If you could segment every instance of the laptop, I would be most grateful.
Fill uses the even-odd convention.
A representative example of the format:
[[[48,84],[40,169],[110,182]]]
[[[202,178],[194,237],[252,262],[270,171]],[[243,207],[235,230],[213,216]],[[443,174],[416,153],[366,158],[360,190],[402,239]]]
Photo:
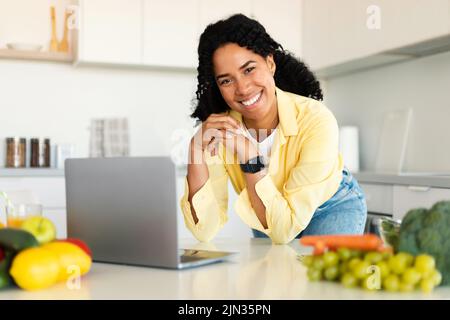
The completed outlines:
[[[222,261],[233,253],[229,252],[182,249],[178,248],[177,215],[178,201],[176,191],[176,168],[170,157],[122,157],[120,158],[98,158],[66,159],[65,164],[65,172],[68,237],[83,239],[92,248],[94,261],[101,262],[178,269],[198,266]]]

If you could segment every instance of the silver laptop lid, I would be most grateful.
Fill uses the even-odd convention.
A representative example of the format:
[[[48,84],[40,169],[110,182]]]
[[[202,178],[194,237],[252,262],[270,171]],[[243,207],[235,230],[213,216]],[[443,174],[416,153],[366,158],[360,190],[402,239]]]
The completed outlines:
[[[103,158],[69,159],[65,161],[66,191],[68,236],[83,239],[92,248],[94,261],[163,267],[176,268],[178,263],[176,191],[175,166],[169,157],[127,157],[125,158]]]

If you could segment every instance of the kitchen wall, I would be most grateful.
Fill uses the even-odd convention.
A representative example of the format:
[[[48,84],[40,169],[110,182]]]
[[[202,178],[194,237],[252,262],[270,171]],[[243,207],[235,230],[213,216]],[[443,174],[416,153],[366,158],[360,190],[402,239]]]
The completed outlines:
[[[158,71],[121,68],[74,67],[70,64],[64,64],[0,59],[0,167],[4,166],[5,154],[4,138],[8,136],[49,136],[52,143],[65,143],[76,144],[77,156],[88,156],[89,148],[89,126],[91,118],[110,117],[129,117],[131,151],[132,156],[155,155],[169,155],[173,150],[180,151],[180,147],[172,148],[176,143],[180,144],[180,137],[188,135],[193,129],[193,121],[189,119],[191,108],[191,101],[194,96],[196,81],[194,71],[185,71],[163,70]],[[4,48],[8,42],[36,43],[44,45],[43,51],[47,51],[51,33],[50,6],[55,5],[58,38],[62,39],[64,10],[67,5],[77,2],[73,0],[0,0],[0,47]]]
[[[187,148],[190,137],[194,131],[194,121],[189,117],[196,88],[196,72],[192,70],[169,69],[160,67],[156,69],[111,66],[107,67],[77,66],[66,64],[0,59],[0,168],[4,166],[5,158],[5,150],[4,141],[6,136],[21,136],[26,137],[49,136],[54,144],[76,144],[77,156],[85,157],[89,155],[89,127],[91,118],[116,117],[128,117],[130,130],[130,151],[132,156],[144,156],[171,155],[178,164],[187,160]],[[63,8],[74,0],[18,0],[13,3],[9,0],[0,0],[0,48],[4,48],[7,42],[18,42],[44,44],[43,52],[47,50],[50,35],[49,6],[56,5],[58,30],[58,37],[61,38]],[[251,237],[251,231],[234,212],[232,205],[237,198],[233,190],[229,196],[230,220],[217,236],[221,237],[246,238]],[[186,227],[178,209],[178,231],[180,238],[193,238]],[[178,170],[179,176],[177,180],[178,199],[184,189],[183,170]]]
[[[404,166],[404,171],[411,171],[432,172],[441,171],[450,172],[450,132],[449,128],[450,112],[450,52],[448,52],[419,59],[331,79],[326,82],[326,89],[325,102],[334,113],[340,125],[357,125],[360,129],[360,152],[361,170],[374,170],[377,148],[382,127],[384,115],[386,111],[408,108],[413,108],[413,113]]]
[[[35,62],[25,62],[6,60],[0,60],[0,86],[1,90],[0,109],[0,138],[3,144],[5,136],[49,136],[53,143],[75,143],[78,156],[87,156],[89,148],[89,124],[91,118],[104,117],[128,117],[130,126],[131,156],[153,155],[169,155],[180,134],[193,132],[193,121],[189,119],[191,108],[191,101],[194,96],[196,81],[194,72],[157,71],[104,68],[80,67],[75,68],[70,65]],[[4,148],[2,146],[1,165],[4,163]]]

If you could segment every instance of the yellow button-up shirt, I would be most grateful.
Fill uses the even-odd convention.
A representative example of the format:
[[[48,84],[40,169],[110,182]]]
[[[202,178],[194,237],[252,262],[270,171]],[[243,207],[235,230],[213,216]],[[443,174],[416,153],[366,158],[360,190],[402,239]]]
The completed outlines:
[[[211,157],[208,151],[204,153],[209,172],[209,177],[205,184],[193,195],[192,204],[198,218],[198,224],[194,222],[188,199],[189,187],[186,178],[184,194],[180,202],[186,226],[200,242],[209,242],[228,220],[228,178],[239,196],[235,203],[235,211],[248,226],[267,234],[275,244],[284,244],[293,240],[300,232],[306,228],[317,208],[333,196],[338,189],[342,179],[343,161],[338,149],[338,126],[335,117],[325,105],[316,100],[276,89],[279,123],[271,153],[268,173],[256,183],[255,188],[257,194],[265,206],[268,229],[264,229],[252,207],[246,187],[246,179],[235,156],[220,144],[218,155]],[[229,115],[242,123],[242,114],[232,110]]]

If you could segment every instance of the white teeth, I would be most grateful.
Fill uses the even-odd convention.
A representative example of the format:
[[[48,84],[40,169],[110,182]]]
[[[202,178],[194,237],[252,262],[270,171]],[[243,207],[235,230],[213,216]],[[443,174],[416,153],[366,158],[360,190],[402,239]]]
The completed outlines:
[[[253,104],[260,98],[262,91],[260,92],[254,97],[246,101],[242,101],[242,104],[246,105],[244,106],[249,106]]]

